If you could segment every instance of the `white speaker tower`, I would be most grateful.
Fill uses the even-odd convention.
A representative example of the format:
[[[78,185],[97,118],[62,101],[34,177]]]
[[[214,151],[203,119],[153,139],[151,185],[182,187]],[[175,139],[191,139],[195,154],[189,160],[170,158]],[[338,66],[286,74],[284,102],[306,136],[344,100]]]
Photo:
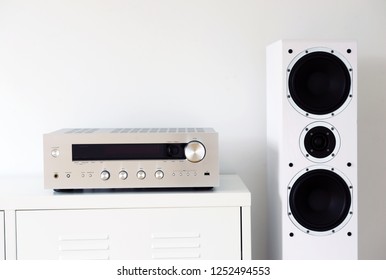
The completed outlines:
[[[357,259],[358,228],[357,177],[357,51],[355,42],[329,42],[285,40],[277,42],[267,47],[267,138],[268,152],[267,156],[269,208],[269,257],[275,259]]]

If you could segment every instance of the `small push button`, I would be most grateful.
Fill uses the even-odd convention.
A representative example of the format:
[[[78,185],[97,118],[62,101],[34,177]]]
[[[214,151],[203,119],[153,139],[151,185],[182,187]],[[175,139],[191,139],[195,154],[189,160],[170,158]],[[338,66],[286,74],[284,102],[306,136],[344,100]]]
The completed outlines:
[[[51,156],[55,158],[59,157],[60,153],[58,149],[53,149],[51,152]]]

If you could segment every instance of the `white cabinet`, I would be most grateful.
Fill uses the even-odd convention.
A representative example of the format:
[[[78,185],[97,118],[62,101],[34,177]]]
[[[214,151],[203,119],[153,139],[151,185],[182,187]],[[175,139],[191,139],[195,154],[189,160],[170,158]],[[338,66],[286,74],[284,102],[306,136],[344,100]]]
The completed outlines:
[[[220,175],[220,186],[212,189],[154,190],[85,191],[81,192],[58,193],[43,188],[42,178],[0,178],[0,209],[4,210],[0,215],[0,258],[15,259],[173,259],[251,259],[251,226],[250,207],[251,199],[249,191],[237,175]]]
[[[241,259],[240,208],[236,207],[214,207],[212,208],[196,208],[124,209],[79,210],[17,211],[17,259],[200,259]]]
[[[5,258],[5,239],[4,237],[5,233],[4,222],[5,224],[4,217],[4,212],[2,211],[0,211],[0,260],[4,260]]]

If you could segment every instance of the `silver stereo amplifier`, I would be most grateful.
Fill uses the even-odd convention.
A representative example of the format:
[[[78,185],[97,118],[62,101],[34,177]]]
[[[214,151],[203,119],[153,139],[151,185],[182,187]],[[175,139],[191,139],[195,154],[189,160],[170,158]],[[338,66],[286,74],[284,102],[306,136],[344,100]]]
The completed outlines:
[[[219,185],[218,133],[210,128],[119,128],[115,129],[63,129],[44,135],[44,182],[45,188],[58,190],[75,189],[135,188],[163,188],[186,187],[214,187]]]

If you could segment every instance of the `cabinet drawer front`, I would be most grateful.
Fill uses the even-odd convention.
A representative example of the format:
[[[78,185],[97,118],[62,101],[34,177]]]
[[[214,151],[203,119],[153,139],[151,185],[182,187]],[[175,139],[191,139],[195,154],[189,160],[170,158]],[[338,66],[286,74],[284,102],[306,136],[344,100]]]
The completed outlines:
[[[240,207],[209,207],[207,208],[163,208],[141,209],[107,209],[85,210],[59,210],[17,211],[16,215],[17,231],[17,259],[195,259],[241,259],[240,212]]]
[[[5,258],[5,239],[4,235],[5,231],[4,225],[5,227],[4,212],[5,211],[0,211],[0,260],[4,260]]]

